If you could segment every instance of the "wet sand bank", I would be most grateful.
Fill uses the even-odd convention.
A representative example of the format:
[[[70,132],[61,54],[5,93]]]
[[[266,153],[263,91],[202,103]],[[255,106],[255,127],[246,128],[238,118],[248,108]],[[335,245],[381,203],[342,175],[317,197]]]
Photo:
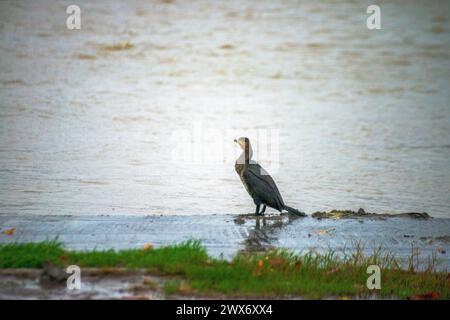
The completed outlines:
[[[341,218],[314,218],[310,216],[303,218],[294,218],[276,215],[263,217],[248,215],[223,215],[206,216],[201,215],[183,216],[55,216],[30,215],[26,216],[8,215],[0,215],[0,243],[35,242],[57,238],[67,249],[88,250],[140,248],[149,243],[156,247],[179,243],[191,239],[199,239],[211,256],[229,259],[240,251],[261,251],[273,248],[287,248],[299,253],[311,251],[322,252],[329,250],[350,252],[356,245],[361,244],[368,255],[380,247],[406,260],[413,252],[424,259],[435,254],[442,268],[450,268],[450,219],[437,218],[415,219],[408,216],[367,215],[355,216],[351,219]]]

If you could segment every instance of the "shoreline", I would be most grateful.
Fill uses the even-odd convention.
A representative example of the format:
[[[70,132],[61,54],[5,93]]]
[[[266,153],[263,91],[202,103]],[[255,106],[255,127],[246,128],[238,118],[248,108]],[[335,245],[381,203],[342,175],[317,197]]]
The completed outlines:
[[[332,215],[328,217],[315,218],[311,216],[294,219],[288,216],[273,215],[262,217],[251,215],[224,215],[218,214],[206,217],[202,215],[182,216],[72,216],[0,215],[0,244],[34,242],[57,239],[69,249],[74,250],[132,249],[139,248],[150,242],[155,248],[178,243],[192,239],[199,240],[211,256],[231,259],[237,252],[261,252],[276,248],[285,248],[297,253],[310,252],[324,252],[329,249],[340,252],[344,249],[350,249],[362,244],[365,254],[370,254],[381,247],[405,259],[415,250],[425,259],[435,254],[444,268],[450,269],[450,219],[437,218],[413,219],[406,217],[388,217],[370,214],[348,217]],[[12,234],[6,234],[8,230],[13,230]]]

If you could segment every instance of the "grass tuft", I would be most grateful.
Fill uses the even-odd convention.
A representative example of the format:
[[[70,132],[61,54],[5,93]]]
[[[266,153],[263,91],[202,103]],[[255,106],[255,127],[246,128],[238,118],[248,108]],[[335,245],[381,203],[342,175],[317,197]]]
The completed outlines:
[[[9,268],[41,268],[44,262],[52,262],[57,263],[60,256],[65,252],[60,243],[56,240],[51,240],[38,243],[8,244],[0,245],[0,269]]]

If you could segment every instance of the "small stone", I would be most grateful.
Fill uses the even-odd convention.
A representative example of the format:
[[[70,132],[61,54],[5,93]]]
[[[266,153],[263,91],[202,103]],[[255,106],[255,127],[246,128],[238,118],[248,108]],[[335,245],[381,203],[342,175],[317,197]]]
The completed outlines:
[[[49,262],[45,262],[43,265],[43,269],[41,274],[39,278],[40,285],[46,287],[58,285],[65,283],[67,279],[67,275],[65,271],[62,269]]]

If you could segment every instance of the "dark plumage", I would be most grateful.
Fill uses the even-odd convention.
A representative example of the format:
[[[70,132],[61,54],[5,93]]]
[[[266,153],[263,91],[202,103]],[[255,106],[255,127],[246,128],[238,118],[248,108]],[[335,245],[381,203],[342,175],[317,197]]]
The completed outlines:
[[[290,213],[299,216],[305,216],[304,213],[285,205],[281,195],[272,177],[256,162],[251,160],[252,156],[252,149],[249,138],[242,137],[234,141],[239,144],[243,151],[240,157],[236,160],[235,169],[246,189],[252,198],[256,206],[255,214],[260,215],[264,214],[266,207],[266,205],[279,211],[286,210]],[[263,205],[262,212],[259,211],[262,204]]]

